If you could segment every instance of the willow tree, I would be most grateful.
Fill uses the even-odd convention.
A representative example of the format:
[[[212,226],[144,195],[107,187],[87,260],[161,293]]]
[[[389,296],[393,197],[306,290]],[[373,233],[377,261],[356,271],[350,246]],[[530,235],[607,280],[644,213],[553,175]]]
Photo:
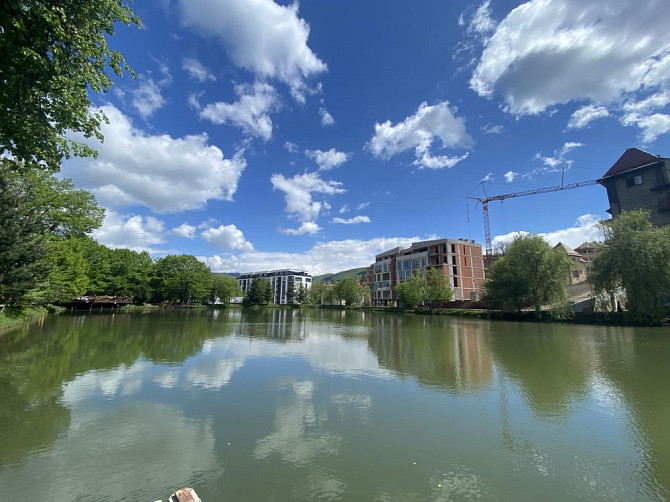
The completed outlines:
[[[532,305],[538,317],[543,305],[562,303],[567,297],[565,287],[565,283],[572,266],[570,258],[559,250],[555,250],[540,236],[528,234],[520,234],[515,237],[508,247],[504,256],[500,258],[490,267],[488,277],[485,284],[486,300],[493,305],[513,305],[519,312],[525,305]]]
[[[107,36],[113,35],[119,23],[141,25],[126,0],[4,0],[0,13],[0,104],[2,115],[0,122],[0,155],[11,157],[26,167],[38,167],[53,171],[59,171],[61,160],[71,155],[84,156],[94,155],[94,151],[82,143],[74,141],[67,135],[72,132],[102,140],[100,128],[105,118],[101,112],[92,109],[89,92],[106,92],[112,87],[112,80],[108,70],[119,76],[126,70],[132,73],[120,52],[108,47]]]
[[[659,320],[666,314],[665,302],[670,296],[670,227],[654,227],[651,222],[649,212],[644,210],[632,210],[621,213],[614,219],[601,223],[606,239],[598,256],[594,259],[590,279],[595,291],[609,294],[618,287],[622,287],[626,293],[626,307],[638,320],[654,322]]]

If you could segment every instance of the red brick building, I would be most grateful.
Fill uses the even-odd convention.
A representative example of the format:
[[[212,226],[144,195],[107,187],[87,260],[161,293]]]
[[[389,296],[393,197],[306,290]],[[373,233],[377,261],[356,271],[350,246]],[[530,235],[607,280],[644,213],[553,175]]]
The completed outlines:
[[[408,248],[398,247],[384,252],[376,256],[375,263],[368,268],[368,281],[371,289],[372,305],[397,306],[395,287],[398,283],[408,280],[421,269],[439,268],[448,279],[454,293],[453,300],[478,300],[484,281],[484,269],[482,245],[466,239],[441,239],[414,243]]]

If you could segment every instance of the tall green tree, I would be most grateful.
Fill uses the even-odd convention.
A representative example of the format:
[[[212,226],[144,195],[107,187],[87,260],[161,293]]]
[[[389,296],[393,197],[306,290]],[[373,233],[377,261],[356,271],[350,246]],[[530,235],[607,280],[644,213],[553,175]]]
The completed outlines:
[[[600,253],[593,261],[590,279],[596,292],[611,293],[618,285],[626,290],[626,307],[638,320],[654,322],[660,320],[667,313],[663,302],[670,297],[670,227],[654,227],[651,223],[649,212],[642,210],[630,210],[622,213],[617,217],[602,224],[606,239]]]
[[[44,281],[48,272],[48,268],[44,260],[44,237],[42,231],[42,223],[35,207],[26,204],[24,199],[18,192],[16,187],[6,175],[5,171],[0,169],[0,304],[8,305],[14,309],[21,310],[27,303],[27,294],[35,285]]]
[[[109,277],[107,283],[107,291],[104,293],[115,296],[132,296],[134,303],[143,303],[149,300],[151,293],[151,280],[154,264],[148,252],[146,251],[139,252],[127,249],[122,248],[110,250],[107,255],[110,262],[109,267]]]
[[[47,242],[47,251],[46,258],[49,268],[49,273],[46,283],[43,287],[46,301],[55,303],[60,302],[67,302],[86,293],[89,284],[88,271],[88,264],[84,256],[81,239],[77,238],[64,239],[52,236]]]
[[[169,301],[182,303],[201,302],[207,300],[211,292],[212,286],[212,276],[209,267],[191,255],[168,255],[156,261],[154,269],[154,291],[156,299],[160,301]]]
[[[308,291],[305,287],[303,283],[300,283],[297,294],[297,302],[300,304],[306,303],[305,302],[307,298],[307,291]]]
[[[416,308],[426,296],[425,277],[422,269],[420,272],[415,274],[407,281],[401,282],[395,286],[396,295],[402,306],[408,308]]]
[[[310,287],[307,292],[306,297],[306,302],[311,305],[321,305],[324,299],[326,289],[326,285],[321,281],[313,281]]]
[[[344,302],[346,306],[358,306],[362,305],[365,299],[365,290],[355,277],[348,277],[336,282],[334,286],[335,297]]]
[[[426,289],[425,287],[426,300],[429,308],[432,308],[433,303],[437,303],[441,304],[450,301],[453,295],[453,292],[447,278],[441,270],[437,268],[428,268],[426,275]]]
[[[485,284],[487,300],[494,305],[513,305],[519,312],[526,304],[532,304],[538,317],[541,310],[542,305],[560,303],[567,298],[565,287],[565,279],[571,270],[572,264],[568,256],[558,250],[553,250],[541,236],[526,234],[516,236],[507,248],[505,255],[497,260],[489,269],[489,276]]]
[[[214,274],[212,278],[213,282],[212,291],[212,299],[218,299],[225,304],[229,303],[231,298],[242,296],[242,290],[237,280],[231,276],[220,274]]]
[[[109,48],[106,37],[113,34],[119,23],[140,25],[139,19],[125,0],[4,0],[0,15],[0,106],[3,114],[0,123],[0,155],[7,155],[23,163],[28,167],[38,167],[53,171],[59,171],[61,160],[72,155],[86,156],[95,154],[90,148],[68,136],[68,131],[79,133],[87,138],[92,136],[101,139],[100,127],[105,118],[101,112],[92,109],[88,91],[105,92],[111,88],[112,82],[108,70],[119,76],[126,70],[130,70],[120,52]]]
[[[251,306],[260,305],[266,305],[272,301],[274,297],[270,280],[266,278],[260,278],[254,280],[251,284],[244,298],[244,303]]]
[[[113,287],[112,282],[113,279],[111,271],[112,258],[111,257],[112,250],[94,240],[93,238],[87,237],[82,240],[82,251],[87,264],[88,269],[89,283],[87,293],[92,296],[109,294]]]
[[[50,173],[33,169],[24,169],[16,162],[3,158],[1,167],[25,205],[32,208],[40,218],[43,233],[65,238],[73,236],[80,237],[100,227],[104,219],[104,209],[99,207],[92,193],[82,189],[75,189],[70,178],[58,178]]]

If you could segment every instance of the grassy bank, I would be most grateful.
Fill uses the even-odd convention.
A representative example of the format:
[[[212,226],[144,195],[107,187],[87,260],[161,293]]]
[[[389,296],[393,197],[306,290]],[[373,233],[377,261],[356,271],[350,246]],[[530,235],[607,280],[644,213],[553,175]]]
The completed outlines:
[[[670,318],[661,321],[649,319],[641,319],[628,312],[574,312],[562,310],[551,311],[551,310],[542,311],[538,318],[534,311],[521,311],[523,312],[476,309],[428,309],[424,308],[408,309],[389,307],[366,307],[367,311],[408,313],[420,315],[443,315],[474,319],[497,320],[524,322],[569,322],[581,324],[624,326],[658,326],[670,324]]]
[[[53,309],[44,307],[37,307],[28,309],[20,313],[13,313],[7,310],[0,312],[0,333],[21,326],[26,323],[34,321],[47,315],[50,310],[54,311]]]

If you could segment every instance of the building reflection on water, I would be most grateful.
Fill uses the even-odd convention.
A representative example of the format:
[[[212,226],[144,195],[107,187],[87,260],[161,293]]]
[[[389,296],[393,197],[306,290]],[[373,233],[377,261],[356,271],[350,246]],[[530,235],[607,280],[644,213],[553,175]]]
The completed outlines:
[[[481,324],[433,318],[401,316],[374,316],[373,321],[373,330],[368,339],[368,346],[377,356],[380,365],[404,376],[415,376],[421,383],[454,391],[476,391],[491,387],[493,372],[493,365],[489,339]]]

